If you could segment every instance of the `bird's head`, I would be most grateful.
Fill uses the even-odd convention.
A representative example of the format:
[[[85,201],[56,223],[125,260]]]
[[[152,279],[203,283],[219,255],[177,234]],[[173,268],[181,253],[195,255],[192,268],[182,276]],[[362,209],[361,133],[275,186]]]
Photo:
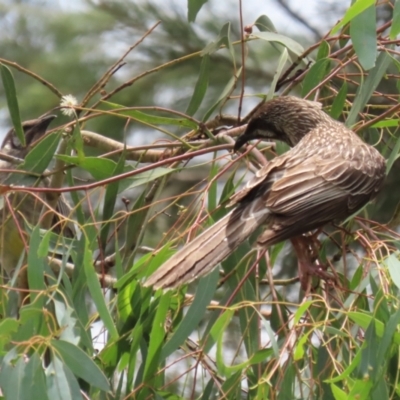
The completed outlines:
[[[278,140],[286,143],[293,148],[305,135],[321,123],[333,122],[332,120],[322,109],[321,103],[306,100],[292,96],[281,96],[267,102],[260,107],[251,119],[248,124],[245,132],[237,138],[234,148],[234,152],[238,150],[245,144],[251,140],[255,139],[268,140]]]
[[[1,149],[9,154],[20,158],[24,158],[31,148],[32,144],[44,136],[50,123],[57,117],[54,115],[47,115],[38,118],[38,119],[26,121],[22,123],[22,127],[24,132],[26,142],[25,146],[21,143],[16,134],[14,128],[9,131],[5,137],[1,146]]]

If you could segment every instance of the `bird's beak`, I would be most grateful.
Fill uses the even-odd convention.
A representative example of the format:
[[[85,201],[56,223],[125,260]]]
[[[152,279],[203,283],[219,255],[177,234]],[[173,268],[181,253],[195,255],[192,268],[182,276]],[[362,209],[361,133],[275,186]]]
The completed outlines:
[[[234,146],[234,151],[236,152],[244,145],[248,142],[255,139],[266,140],[279,140],[288,143],[288,139],[286,135],[281,131],[272,123],[265,118],[259,117],[254,117],[250,120],[244,133],[239,136],[238,137]]]
[[[40,117],[36,120],[35,121],[31,128],[31,129],[35,129],[37,132],[41,132],[45,133],[47,129],[50,124],[56,117],[56,115],[50,114],[51,115],[47,115]]]
[[[253,139],[256,138],[254,134],[254,131],[249,133],[247,128],[246,131],[239,136],[237,138],[233,148],[234,152],[236,152],[248,142]]]
[[[261,128],[260,124],[263,122],[259,118],[255,118],[249,122],[245,131],[245,132],[237,137],[233,150],[236,152],[243,146],[248,142],[254,139],[265,139],[263,135],[262,136],[260,127]]]
[[[56,118],[56,115],[49,114],[51,115],[46,115],[39,118],[35,120],[29,121],[27,123],[23,123],[23,127],[25,131],[26,146],[32,145],[31,144],[44,136],[48,127],[52,121]]]

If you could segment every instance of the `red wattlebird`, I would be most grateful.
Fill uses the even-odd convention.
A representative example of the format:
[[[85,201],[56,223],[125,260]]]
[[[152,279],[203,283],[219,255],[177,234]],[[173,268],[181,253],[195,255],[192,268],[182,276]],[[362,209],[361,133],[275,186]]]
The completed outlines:
[[[275,158],[267,165],[260,169],[241,191],[234,195],[229,204],[236,206],[232,211],[181,249],[148,278],[144,285],[156,288],[175,288],[208,273],[228,256],[260,226],[264,225],[265,229],[257,241],[260,246],[267,247],[318,228],[331,221],[344,219],[362,207],[374,197],[382,186],[385,176],[385,160],[376,149],[365,143],[351,130],[325,113],[319,103],[290,96],[282,96],[269,101],[262,105],[249,122],[246,131],[236,140],[235,151],[252,139],[279,140],[285,142],[292,147],[288,152]]]

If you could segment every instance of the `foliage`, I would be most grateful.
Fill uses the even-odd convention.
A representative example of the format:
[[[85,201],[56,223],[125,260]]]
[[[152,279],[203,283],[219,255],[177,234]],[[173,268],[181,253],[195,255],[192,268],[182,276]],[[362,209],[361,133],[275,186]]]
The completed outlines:
[[[347,9],[340,22],[325,33],[323,38],[306,47],[302,41],[276,32],[271,19],[262,14],[253,26],[239,27],[239,22],[209,21],[209,39],[195,32],[202,25],[195,20],[205,1],[189,0],[189,23],[163,13],[161,23],[148,24],[148,15],[162,14],[155,6],[141,7],[129,2],[102,1],[76,18],[45,20],[39,29],[51,32],[48,42],[55,45],[44,62],[44,71],[35,70],[33,59],[22,64],[13,48],[0,59],[3,85],[12,122],[20,132],[22,112],[37,90],[47,95],[29,110],[37,116],[53,107],[66,92],[79,93],[80,102],[63,104],[72,115],[62,117],[54,134],[37,144],[23,164],[23,170],[57,177],[50,188],[1,185],[3,212],[7,212],[7,194],[21,191],[37,198],[47,192],[68,194],[73,209],[59,224],[77,223],[79,235],[71,239],[39,226],[25,226],[27,247],[13,278],[2,277],[0,308],[0,387],[5,399],[238,398],[299,399],[400,399],[399,352],[400,239],[398,232],[399,211],[394,209],[398,200],[399,109],[397,36],[400,30],[400,2],[356,1]],[[235,111],[279,91],[319,100],[333,117],[342,120],[386,155],[388,180],[378,200],[341,225],[328,226],[320,235],[319,263],[328,266],[332,281],[313,282],[305,293],[299,287],[292,250],[284,243],[271,247],[266,254],[256,254],[253,237],[222,263],[222,269],[179,291],[162,292],[143,287],[141,283],[187,240],[227,213],[225,204],[246,175],[286,147],[259,145],[239,158],[228,152],[247,119]],[[85,53],[79,42],[68,45],[58,31],[49,28],[58,22],[77,36],[91,25],[93,42],[100,34],[107,43],[107,34],[133,18],[142,36],[113,62],[114,54]],[[134,138],[140,132],[147,142],[128,146],[122,138],[128,125]],[[146,40],[152,43],[124,73],[125,64]],[[269,56],[265,64],[276,73],[259,73],[260,49]],[[35,44],[39,55],[46,53],[24,24],[24,38]],[[89,59],[101,60],[102,74],[91,69]],[[81,57],[77,66],[67,63],[73,52]],[[51,83],[58,73],[65,77],[64,83]],[[26,271],[27,287],[22,287],[19,277]],[[44,205],[43,218],[55,208]],[[65,73],[71,67],[83,75]],[[159,92],[169,101],[157,101]],[[61,144],[56,153],[55,143],[61,136]],[[219,32],[210,29],[218,23]],[[38,24],[35,16],[29,23]]]

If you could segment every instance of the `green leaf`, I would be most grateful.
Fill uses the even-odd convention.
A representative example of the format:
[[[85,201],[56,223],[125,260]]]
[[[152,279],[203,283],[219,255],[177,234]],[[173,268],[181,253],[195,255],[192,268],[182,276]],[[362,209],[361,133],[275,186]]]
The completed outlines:
[[[1,364],[0,375],[0,385],[2,392],[6,399],[20,399],[23,395],[23,391],[22,382],[25,372],[25,367],[26,367],[24,359],[17,353],[17,349],[14,347],[4,356]]]
[[[25,146],[26,142],[24,133],[21,122],[19,109],[18,102],[14,80],[13,76],[9,68],[3,64],[0,63],[0,68],[3,86],[5,91],[7,103],[10,114],[11,119],[18,139],[23,146]]]
[[[57,155],[56,158],[60,159],[69,164],[72,164],[78,166],[87,171],[97,180],[103,180],[112,177],[117,164],[113,161],[109,159],[94,157],[85,157],[81,158],[76,156],[61,155]]]
[[[198,13],[203,5],[209,0],[188,0],[188,21],[190,22],[194,22]]]
[[[273,23],[268,16],[264,15],[260,15],[262,16],[258,17],[254,24],[261,32],[267,31],[268,32],[275,32],[277,31]]]
[[[307,73],[303,84],[302,93],[302,97],[304,97],[313,89],[319,85],[326,75],[329,70],[330,63],[330,59],[321,59],[316,62],[310,69]]]
[[[241,384],[243,371],[240,370],[235,373],[231,375],[228,379],[224,380],[223,383],[219,389],[220,393],[229,393],[229,397],[225,396],[227,399],[232,400],[240,399],[244,396],[242,396]],[[269,397],[259,397],[259,399],[263,399],[262,398],[266,399]]]
[[[85,157],[84,149],[84,145],[82,136],[79,123],[76,123],[75,126],[72,136],[69,142],[70,146],[76,151],[78,159],[82,161]]]
[[[267,100],[271,100],[273,97],[276,90],[276,86],[278,81],[281,76],[284,69],[287,61],[288,59],[288,52],[286,48],[284,48],[279,60],[276,72],[275,71],[274,77],[269,89],[267,96]]]
[[[329,57],[330,51],[330,47],[328,43],[329,42],[323,41],[322,42],[318,49],[317,60],[321,60]]]
[[[198,323],[203,319],[206,309],[213,297],[216,289],[219,276],[219,270],[215,269],[212,273],[202,278],[199,282],[193,302],[189,308],[187,313],[170,339],[165,345],[162,351],[162,359],[164,359],[173,353],[189,336],[192,331],[197,328]]]
[[[49,165],[58,147],[61,135],[61,132],[56,132],[45,136],[34,148],[32,148],[25,158],[23,163],[19,167],[19,169],[39,174],[43,173]]]
[[[392,19],[392,23],[389,36],[391,40],[397,39],[396,38],[399,33],[400,35],[400,1],[396,0],[394,7]]]
[[[177,126],[185,128],[196,129],[198,128],[197,124],[193,121],[185,118],[176,118],[162,117],[145,113],[141,111],[137,110],[120,110],[114,112],[118,115],[127,116],[136,121],[144,123],[146,125],[170,125]],[[117,109],[122,109],[127,108],[122,105],[117,104],[103,101],[102,104],[106,106],[106,109],[116,110]]]
[[[277,258],[280,254],[284,248],[286,243],[283,241],[271,247],[269,251],[270,251],[271,265],[274,265],[276,262]]]
[[[100,369],[88,355],[78,347],[64,340],[51,339],[51,344],[57,353],[57,357],[64,363],[65,363],[74,374],[88,383],[104,391],[110,391],[110,386],[108,380]]]
[[[400,262],[397,257],[399,256],[393,252],[389,257],[386,258],[384,262],[387,266],[391,277],[395,285],[400,289]]]
[[[80,399],[82,396],[79,385],[77,380],[68,367],[69,366],[64,365],[60,359],[55,356],[49,365],[46,369],[46,374],[47,392],[49,399],[66,400]]]
[[[342,113],[344,108],[347,96],[347,83],[345,80],[337,95],[334,99],[331,109],[330,114],[333,119],[338,119]]]
[[[220,315],[211,328],[207,336],[203,337],[204,342],[202,346],[204,353],[208,353],[214,345],[220,338],[224,333],[227,326],[231,320],[234,314],[234,309],[225,309]]]
[[[326,383],[335,383],[349,378],[352,373],[358,366],[361,360],[362,349],[359,349],[359,350],[353,357],[349,366],[340,374],[332,378],[328,379],[325,380]]]
[[[49,231],[44,231],[47,232],[42,235],[43,230],[40,230],[41,241],[38,248],[37,249],[37,256],[43,258],[47,256],[49,252],[50,241],[52,236],[57,236],[58,239],[58,235],[55,235],[53,232]]]
[[[48,398],[46,391],[46,381],[45,372],[43,368],[43,363],[39,356],[37,351],[30,356],[28,361],[24,368],[24,372],[21,384],[22,395],[18,399],[36,399],[47,400]]]
[[[371,6],[353,18],[350,23],[350,34],[352,42],[360,63],[364,70],[369,70],[375,66],[375,62],[378,54],[377,46],[376,27],[376,11],[375,6]]]
[[[376,65],[370,72],[367,77],[365,81],[360,84],[357,90],[354,102],[346,121],[346,126],[350,127],[356,122],[358,118],[358,114],[364,107],[370,98],[373,92],[376,88],[380,82],[388,67],[392,58],[389,53],[381,52],[378,57]]]
[[[201,63],[199,75],[195,87],[194,92],[192,96],[186,111],[186,114],[192,116],[196,113],[202,102],[206,93],[208,87],[209,77],[210,59],[209,55],[204,55]]]
[[[235,190],[235,184],[234,180],[235,176],[235,173],[232,173],[227,179],[223,188],[222,192],[220,196],[219,203],[220,205],[226,201],[231,197]]]
[[[105,159],[96,157],[87,157],[80,159],[74,156],[60,155],[55,156],[67,163],[76,165],[90,173],[97,181],[107,179],[114,176],[117,165],[115,162],[109,159]],[[119,193],[136,187],[148,183],[178,170],[178,169],[159,167],[151,170],[140,173],[134,174],[131,176],[122,180],[119,185]],[[123,173],[135,171],[135,168],[131,166],[124,166]]]
[[[367,382],[370,378],[374,381],[380,367],[377,364],[377,360],[379,345],[379,340],[375,329],[374,318],[371,323],[366,330],[364,338],[365,342],[361,355],[361,360],[358,369],[357,373],[358,377],[365,380]]]
[[[385,331],[385,326],[382,322],[378,320],[373,318],[372,315],[360,312],[347,312],[348,316],[361,327],[366,330],[371,322],[373,320],[376,331],[376,335],[380,338],[384,337],[383,336]],[[393,340],[396,345],[400,345],[400,334],[396,332],[394,336]]]
[[[231,94],[233,89],[235,88],[238,77],[241,75],[242,69],[241,67],[237,72],[236,76],[231,77],[231,78],[221,93],[218,99],[217,100],[205,114],[205,115],[202,120],[207,121],[216,108]]]
[[[368,8],[375,4],[375,0],[357,0],[348,8],[344,16],[340,22],[330,31],[332,35],[338,32],[340,28],[341,28],[349,22],[355,17],[361,13]]]
[[[314,302],[312,301],[305,301],[304,303],[300,305],[297,311],[295,312],[294,317],[294,325],[297,325],[300,320],[303,316],[304,314],[310,307]]]
[[[292,399],[296,398],[295,390],[296,380],[296,372],[295,365],[293,364],[289,364],[288,368],[282,373],[284,373],[282,385],[277,397],[277,400],[285,400]]]
[[[171,290],[163,295],[161,297],[157,307],[155,318],[154,318],[150,335],[150,339],[143,376],[144,381],[150,380],[156,373],[160,363],[160,359],[161,352],[165,337],[165,333],[163,328],[168,317],[170,301],[171,301]]]
[[[311,331],[309,331],[302,335],[297,341],[294,352],[293,357],[294,361],[298,361],[302,359],[303,359],[305,352],[305,346],[308,340],[309,335],[313,332]]]
[[[400,119],[386,119],[388,120],[379,121],[372,125],[372,128],[383,128],[394,127],[398,127],[400,124]]]
[[[43,257],[39,257],[38,250],[40,246],[41,241],[40,232],[40,228],[38,224],[32,231],[30,238],[28,257],[28,278],[30,293],[31,302],[34,303],[36,298],[40,302],[35,305],[42,308],[46,299],[40,292],[45,289],[46,285],[43,278],[45,269],[46,262]]]
[[[2,354],[4,349],[4,346],[9,344],[10,342],[11,336],[17,331],[19,327],[19,323],[16,319],[12,318],[3,318],[0,322],[0,354]]]
[[[379,342],[379,347],[378,351],[377,362],[376,361],[377,366],[383,366],[386,361],[389,360],[388,353],[391,345],[394,344],[394,339],[393,341],[394,336],[397,331],[400,320],[400,310],[398,310],[390,316],[389,320],[386,324],[384,333],[382,338]]]
[[[370,392],[373,386],[373,382],[371,380],[365,379],[359,379],[354,381],[349,394],[349,399],[363,400],[367,400],[371,399],[370,394]]]
[[[102,220],[102,224],[101,228],[100,237],[101,248],[105,251],[107,243],[109,230],[110,226],[110,220],[112,217],[117,199],[120,181],[117,180],[107,185],[103,206]],[[112,176],[116,176],[122,173],[124,169],[125,159],[125,151],[123,151],[112,173]]]
[[[179,170],[177,169],[161,167],[157,167],[149,171],[143,172],[128,178],[121,182],[119,192],[126,191],[124,190],[129,190],[138,186],[149,183],[155,180],[170,174]]]
[[[347,393],[342,390],[337,386],[333,384],[331,384],[331,387],[332,393],[334,396],[335,400],[349,400]]]
[[[282,45],[288,49],[288,51],[296,56],[299,56],[304,53],[304,48],[299,43],[288,37],[277,33],[271,32],[261,32],[257,33],[253,33],[252,36],[256,37],[265,41],[274,43],[278,43]],[[304,59],[303,62],[307,62]]]
[[[386,162],[386,173],[387,175],[390,171],[395,162],[399,156],[400,152],[400,137],[397,137],[393,136],[393,140],[395,140],[395,143],[388,158]]]
[[[66,341],[74,345],[78,345],[81,341],[84,336],[82,334],[83,330],[80,329],[80,327],[75,310],[66,302],[61,301],[54,298],[52,299],[54,306],[55,314],[59,326],[63,327],[62,331],[59,336],[59,339]],[[91,348],[92,346],[88,347]]]
[[[142,191],[132,206],[129,215],[127,222],[126,220],[125,235],[125,248],[122,254],[122,258],[125,268],[132,269],[125,276],[129,275],[130,273],[137,274],[136,268],[130,268],[134,261],[135,255],[132,249],[132,244],[136,247],[139,243],[141,232],[146,223],[148,216],[148,209],[147,212],[142,208],[146,206],[146,191]],[[151,254],[147,254],[146,256],[151,256]]]
[[[219,34],[216,39],[207,45],[201,52],[200,56],[210,55],[217,51],[224,45],[228,50],[230,54],[231,58],[234,63],[235,57],[234,49],[231,42],[230,38],[230,34],[231,26],[230,22],[227,22],[221,29]]]
[[[106,304],[102,289],[100,285],[99,280],[93,266],[92,258],[92,254],[88,246],[87,240],[82,239],[84,240],[84,244],[83,265],[86,278],[86,282],[90,293],[95,304],[98,312],[100,316],[112,339],[115,340],[118,338],[118,332]]]
[[[264,319],[262,319],[263,326],[267,335],[268,335],[270,342],[271,347],[273,351],[273,354],[278,358],[280,354],[280,349],[277,341],[279,338],[276,334],[276,333],[272,328],[270,323],[269,323]],[[284,307],[280,307],[281,309]]]

